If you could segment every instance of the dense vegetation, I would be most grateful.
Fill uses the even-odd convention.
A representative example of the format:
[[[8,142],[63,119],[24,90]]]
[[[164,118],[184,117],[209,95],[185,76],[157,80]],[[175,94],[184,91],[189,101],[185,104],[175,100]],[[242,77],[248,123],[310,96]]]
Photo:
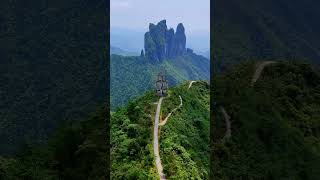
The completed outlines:
[[[106,84],[107,71],[106,67],[106,34],[108,22],[106,15],[106,2],[97,0],[75,0],[69,1],[61,0],[34,2],[13,0],[1,2],[0,9],[1,32],[0,40],[1,44],[0,53],[0,100],[0,154],[16,153],[26,143],[44,144],[57,128],[67,120],[77,120],[86,117],[98,105],[103,103],[106,99],[108,90]]]
[[[210,61],[203,57],[190,52],[182,56],[180,56],[174,59],[167,59],[160,63],[153,64],[146,58],[139,56],[131,56],[127,57],[116,55],[111,55],[110,70],[110,99],[111,109],[113,110],[120,106],[127,104],[129,100],[140,95],[149,90],[154,89],[157,76],[157,73],[164,70],[166,72],[166,76],[169,82],[169,86],[174,86],[183,81],[188,80],[193,80],[204,79],[208,80],[210,75]]]
[[[215,57],[217,70],[222,71],[226,70],[233,64],[249,59],[265,60],[272,59],[304,59],[315,64],[320,64],[319,57],[320,59],[320,37],[318,33],[320,29],[319,19],[320,15],[318,8],[320,5],[320,1],[314,0],[303,1],[299,0],[264,0],[260,1],[248,0],[230,0],[226,1],[222,0],[215,0],[212,11],[213,24],[212,33],[214,37],[212,39],[214,57]]]
[[[292,62],[288,63],[281,62],[267,66],[261,75],[260,79],[251,88],[250,83],[255,67],[254,61],[239,65],[230,71],[216,77],[214,81],[215,86],[213,92],[217,107],[222,106],[225,108],[231,117],[232,127],[232,134],[231,138],[225,142],[220,141],[225,131],[225,126],[223,118],[219,108],[215,108],[214,119],[212,126],[212,141],[213,145],[211,173],[213,179],[318,179],[320,172],[320,75],[318,70],[312,69],[310,65]]]
[[[162,119],[174,108],[180,104],[179,95],[183,97],[183,106],[173,114],[165,126],[160,128],[160,154],[166,175],[171,179],[183,179],[191,177],[195,177],[208,178],[209,162],[209,85],[204,82],[199,82],[194,84],[188,92],[187,87],[187,83],[171,89],[169,93],[169,97],[164,99],[162,106]],[[111,113],[111,179],[157,179],[158,176],[154,161],[153,144],[153,129],[154,119],[158,98],[153,92],[147,92],[142,96],[128,103],[127,107],[122,107]]]
[[[73,123],[69,123],[60,128],[53,137],[49,139],[48,145],[44,146],[28,146],[24,147],[24,151],[16,157],[0,157],[0,179],[13,180],[23,179],[46,180],[66,179],[85,180],[90,179],[94,180],[99,179],[105,179],[108,173],[107,164],[107,155],[109,151],[109,148],[107,143],[108,135],[105,124],[105,117],[107,112],[105,107],[101,107],[86,120],[81,121],[79,120]]]
[[[191,88],[187,91],[189,83],[187,83],[172,90],[170,90],[170,96],[163,100],[162,120],[168,115],[169,111],[170,112],[180,104],[179,94],[182,97],[183,103],[182,107],[175,112],[169,119],[165,125],[161,127],[160,140],[160,148],[164,172],[169,179],[188,179],[192,177],[196,179],[209,179],[209,163],[210,121],[210,99],[209,86],[205,81],[200,81],[193,84]]]
[[[111,179],[146,179],[156,177],[157,173],[153,159],[153,148],[152,144],[153,130],[153,122],[156,105],[152,103],[157,102],[157,98],[152,91],[134,101],[129,102],[127,106],[120,108],[115,112],[111,114],[111,157],[110,155],[111,163]]]

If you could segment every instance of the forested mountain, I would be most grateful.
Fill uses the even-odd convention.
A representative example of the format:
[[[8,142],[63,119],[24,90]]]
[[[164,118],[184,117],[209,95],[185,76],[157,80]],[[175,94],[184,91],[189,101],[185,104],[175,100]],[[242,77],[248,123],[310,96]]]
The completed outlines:
[[[320,1],[314,0],[308,0],[304,1],[298,0],[265,0],[261,1],[249,0],[231,0],[227,1],[219,0],[214,1],[213,16],[213,28],[212,33],[214,37],[212,50],[217,64],[215,64],[219,72],[226,70],[234,64],[250,59],[262,60],[285,59],[290,59],[303,60],[318,65],[320,64],[320,25],[319,21],[320,15],[319,9],[320,5]]]
[[[78,0],[66,1],[62,0],[34,2],[13,0],[6,4],[7,1],[1,2],[0,11],[1,26],[0,71],[0,154],[16,153],[25,144],[41,144],[46,143],[49,136],[62,124],[68,120],[76,120],[85,119],[89,113],[93,111],[106,100],[107,95],[106,78],[107,73],[106,62],[107,49],[106,40],[107,25],[106,6],[105,1],[91,0]]]
[[[232,0],[228,1],[216,0],[214,4],[213,15],[213,35],[212,48],[216,71],[215,77],[212,82],[213,107],[211,133],[212,148],[211,161],[211,179],[318,179],[320,172],[320,90],[320,76],[318,68],[320,64],[320,25],[318,21],[320,14],[318,10],[320,2],[315,0],[302,1],[296,0],[265,0],[261,1],[247,0]],[[256,82],[252,84],[254,75],[261,65],[261,61],[268,61],[272,64],[265,66]]]
[[[77,119],[72,123],[67,123],[56,131],[53,136],[50,137],[46,146],[25,146],[22,152],[15,157],[6,157],[0,156],[0,179],[7,180],[29,179],[34,180],[38,179],[53,180],[63,179],[70,180],[74,179],[77,180],[89,180],[105,179],[109,172],[108,165],[108,160],[109,144],[105,142],[108,141],[109,137],[105,127],[106,106],[101,106],[94,111],[87,119]]]
[[[196,54],[190,49],[186,48],[186,38],[183,25],[179,24],[175,33],[173,29],[167,29],[165,19],[156,25],[150,23],[150,31],[145,33],[145,51],[142,51],[140,56],[135,56],[127,57],[116,55],[111,55],[110,64],[110,81],[111,107],[113,110],[118,107],[126,104],[129,100],[142,94],[148,90],[154,90],[157,75],[160,71],[164,71],[169,82],[169,86],[174,86],[183,81],[188,80],[209,80],[210,72],[210,61],[202,56]]]
[[[190,83],[186,82],[169,90],[169,96],[164,99],[161,106],[161,123],[173,109],[179,106],[180,103],[179,94],[182,99],[182,106],[175,111],[170,117],[165,125],[161,126],[159,136],[160,154],[165,174],[168,179],[187,179],[191,177],[204,179],[208,179],[209,173],[209,144],[210,108],[209,83],[202,81],[197,81],[188,89]],[[149,91],[135,100],[129,102],[127,106],[122,107],[111,113],[111,179],[155,179],[158,175],[155,165],[153,146],[153,133],[154,117],[156,112],[157,104],[155,104],[159,99],[153,91]]]
[[[215,77],[213,93],[216,104],[212,124],[212,141],[213,145],[211,173],[213,179],[317,179],[320,174],[320,78],[319,70],[314,68],[310,65],[302,63],[284,61],[266,65],[256,82],[252,84],[253,75],[258,67],[259,63],[251,61],[249,62],[240,64],[222,74]],[[231,138],[224,141],[221,139],[225,136],[227,124],[221,108],[223,106],[230,117],[231,125]]]
[[[116,55],[111,55],[110,74],[110,105],[113,110],[117,107],[124,105],[129,102],[129,100],[138,96],[149,90],[153,90],[155,86],[156,79],[159,72],[165,70],[166,74],[166,77],[169,82],[169,86],[174,86],[181,82],[186,80],[190,80],[209,79],[210,72],[209,71],[210,67],[209,60],[201,56],[194,54],[187,54],[175,59],[171,60],[165,60],[161,63],[157,64],[150,63],[147,58],[136,56],[127,57]]]

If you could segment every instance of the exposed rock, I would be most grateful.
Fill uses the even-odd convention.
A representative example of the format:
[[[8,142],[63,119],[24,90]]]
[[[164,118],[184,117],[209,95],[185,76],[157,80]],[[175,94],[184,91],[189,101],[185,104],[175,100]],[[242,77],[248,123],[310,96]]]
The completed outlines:
[[[167,58],[173,58],[181,55],[185,53],[186,51],[186,41],[185,30],[182,23],[179,23],[176,30],[176,34],[172,28],[168,29],[167,30],[166,20],[161,20],[157,25],[150,23],[149,26],[149,31],[145,33],[144,45],[145,51],[145,55],[150,61],[155,62],[160,62]]]
[[[174,56],[178,56],[181,55],[186,52],[186,40],[185,31],[184,27],[182,23],[179,23],[177,27],[176,32],[174,38],[174,43],[173,52]]]
[[[188,47],[186,51],[188,51],[186,52],[192,54],[193,52],[193,50],[189,48]]]
[[[146,32],[148,33],[145,33],[145,41],[144,43],[145,55],[149,60],[153,62],[158,61],[158,58],[156,54],[156,45],[152,38],[150,34],[150,32]]]
[[[175,29],[171,28],[167,31],[166,36],[166,57],[167,57],[171,58],[173,53],[172,54],[172,49],[174,42],[174,30]]]
[[[143,57],[144,57],[144,50],[141,50],[141,52],[140,56]]]

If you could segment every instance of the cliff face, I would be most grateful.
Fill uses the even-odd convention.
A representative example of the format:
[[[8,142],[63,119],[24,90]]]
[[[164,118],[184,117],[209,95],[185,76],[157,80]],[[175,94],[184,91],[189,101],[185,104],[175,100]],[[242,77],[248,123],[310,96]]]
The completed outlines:
[[[168,58],[173,58],[181,55],[185,53],[186,51],[186,38],[185,31],[184,27],[182,23],[179,23],[177,27],[176,32],[171,28],[167,30],[166,20],[161,20],[157,25],[150,23],[149,27],[149,31],[145,33],[144,41],[145,55],[150,61],[155,62],[160,62],[165,59]]]

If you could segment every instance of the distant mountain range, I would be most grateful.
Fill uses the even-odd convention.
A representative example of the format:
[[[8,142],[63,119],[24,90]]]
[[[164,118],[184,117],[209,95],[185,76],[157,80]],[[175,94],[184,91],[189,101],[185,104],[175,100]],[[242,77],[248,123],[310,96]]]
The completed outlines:
[[[112,46],[120,48],[126,51],[135,52],[140,52],[144,47],[144,36],[145,30],[141,29],[142,30],[133,30],[128,28],[112,27],[111,26],[110,33],[110,43]],[[187,47],[193,49],[196,53],[200,54],[202,52],[206,52],[210,50],[210,32],[196,31],[191,33],[185,32],[188,37],[186,44]]]
[[[137,52],[132,52],[126,51],[120,48],[112,46],[110,46],[110,55],[114,54],[118,55],[127,56],[137,56],[140,54]]]
[[[110,55],[110,79],[111,109],[127,104],[128,101],[140,95],[149,90],[153,90],[155,83],[157,74],[161,71],[164,71],[169,82],[169,86],[174,86],[186,80],[209,80],[210,74],[210,60],[200,55],[195,54],[192,50],[186,48],[186,36],[185,36],[183,24],[179,24],[175,33],[173,29],[167,29],[165,21],[161,21],[157,25],[151,24],[149,31],[145,33],[144,42],[145,40],[144,50],[140,56],[135,56],[127,57],[119,55]],[[166,35],[170,32],[170,37]]]

